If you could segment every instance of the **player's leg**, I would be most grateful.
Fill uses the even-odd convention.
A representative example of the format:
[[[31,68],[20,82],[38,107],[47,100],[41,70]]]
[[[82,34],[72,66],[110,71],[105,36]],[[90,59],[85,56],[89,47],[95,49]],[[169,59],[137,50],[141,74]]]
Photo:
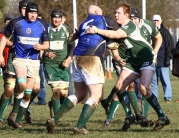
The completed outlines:
[[[115,93],[113,96],[113,100],[112,98],[110,106],[109,109],[109,111],[107,115],[107,119],[105,120],[105,124],[106,126],[110,126],[114,117],[115,112],[116,112],[120,102],[119,101],[118,97]]]
[[[111,91],[107,98],[102,100],[101,99],[101,104],[105,110],[106,114],[107,116],[109,111],[109,106],[114,94],[116,93],[116,89],[115,86],[114,86]],[[116,63],[114,59],[112,59],[113,66],[116,72],[116,75],[119,77],[121,71],[121,67],[119,66],[117,62]]]
[[[128,87],[127,91],[128,93],[129,98],[132,106],[135,113],[136,119],[136,121],[140,121],[142,118],[141,112],[139,107],[137,97],[135,91],[135,86],[133,81]]]
[[[168,119],[163,112],[161,108],[157,98],[151,91],[151,83],[154,72],[154,70],[153,70],[146,69],[141,71],[140,84],[140,90],[143,96],[145,96],[146,99],[156,112],[158,116],[158,120],[154,128],[154,130],[160,130],[164,125],[168,125],[169,124],[169,120]]]
[[[25,84],[24,86],[23,84],[24,91],[24,95],[19,107],[19,109],[15,124],[15,127],[13,128],[21,128],[22,126],[21,121],[25,111],[26,111],[27,108],[30,102],[30,99],[34,86],[36,80],[36,76],[39,76],[39,70],[40,64],[39,60],[24,59],[20,59],[20,61],[23,63],[17,62],[17,63],[13,61],[14,66],[16,71],[16,74],[17,78],[22,78],[22,74],[24,75],[23,77],[27,76],[26,77],[26,81],[27,80]],[[25,67],[23,68],[18,68],[22,65],[20,64],[24,64]],[[22,85],[20,82],[19,85]],[[22,89],[20,86],[19,89],[21,88]]]
[[[15,85],[16,79],[14,75],[7,74],[6,82],[4,82],[5,84],[5,88],[3,94],[1,95],[0,104],[0,126],[3,125],[3,115],[6,108],[8,104],[9,100],[9,99],[12,95],[13,94]]]
[[[31,95],[29,104],[24,114],[25,120],[27,123],[32,124],[32,120],[30,108],[31,103],[32,103],[38,94],[40,89],[40,80],[39,76],[36,76],[35,82],[32,93]]]
[[[126,90],[127,86],[131,83],[138,78],[138,75],[131,72],[127,70],[122,70],[120,75],[116,83],[116,88],[118,97],[121,104],[122,105],[126,115],[125,122],[122,128],[123,131],[124,129],[124,131],[128,129],[133,122],[135,121],[135,117],[132,113],[130,106],[130,102],[129,97]]]

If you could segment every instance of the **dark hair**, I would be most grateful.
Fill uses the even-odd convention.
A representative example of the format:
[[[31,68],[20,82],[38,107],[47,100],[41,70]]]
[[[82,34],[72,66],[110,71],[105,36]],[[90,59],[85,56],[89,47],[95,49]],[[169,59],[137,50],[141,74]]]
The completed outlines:
[[[56,9],[52,10],[51,14],[51,18],[55,17],[59,17],[62,18],[63,14],[63,12],[59,9]]]
[[[8,20],[13,20],[11,19],[16,18],[12,15],[10,14],[6,16],[5,15],[4,22],[4,23]]]
[[[19,3],[19,11],[21,14],[21,10],[23,7],[27,7],[27,4],[31,1],[27,0],[21,0]]]

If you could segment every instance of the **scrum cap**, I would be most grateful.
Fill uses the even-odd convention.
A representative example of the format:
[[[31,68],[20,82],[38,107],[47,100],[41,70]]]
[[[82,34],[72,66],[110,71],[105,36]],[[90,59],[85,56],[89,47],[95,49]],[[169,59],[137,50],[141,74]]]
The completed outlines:
[[[62,18],[63,13],[62,12],[60,9],[56,9],[52,10],[51,14],[51,18],[55,17],[58,18]]]
[[[37,12],[38,13],[39,12],[39,8],[37,4],[33,2],[31,2],[27,4],[26,11],[26,16],[28,12]]]
[[[138,17],[140,20],[140,13],[138,9],[134,7],[131,8],[131,13],[130,17]]]

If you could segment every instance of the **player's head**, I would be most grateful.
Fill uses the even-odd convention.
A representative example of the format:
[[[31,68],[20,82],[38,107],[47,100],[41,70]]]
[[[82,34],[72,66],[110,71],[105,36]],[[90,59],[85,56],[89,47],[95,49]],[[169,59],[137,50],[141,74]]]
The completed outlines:
[[[39,8],[37,4],[33,2],[29,2],[27,5],[26,9],[26,13],[25,13],[28,20],[32,22],[36,20],[38,16]]]
[[[138,25],[140,21],[140,12],[137,8],[133,7],[131,8],[131,12],[130,16],[131,20],[137,24]]]
[[[102,9],[99,7],[95,5],[90,5],[87,10],[88,15],[93,14],[98,15],[102,15]]]
[[[63,14],[61,10],[56,8],[57,9],[53,9],[51,13],[51,23],[54,28],[57,28],[62,22],[62,18]]]
[[[6,25],[10,22],[8,21],[10,21],[14,18],[16,18],[12,15],[10,14],[6,16],[5,15],[4,22]]]
[[[28,0],[21,0],[19,3],[19,14],[20,12],[21,16],[25,16],[25,13],[27,5],[30,1]]]
[[[117,23],[122,24],[120,25],[126,24],[126,21],[127,23],[130,18],[131,6],[129,4],[122,2],[120,3],[118,4],[120,5],[117,5],[115,13],[115,16]]]

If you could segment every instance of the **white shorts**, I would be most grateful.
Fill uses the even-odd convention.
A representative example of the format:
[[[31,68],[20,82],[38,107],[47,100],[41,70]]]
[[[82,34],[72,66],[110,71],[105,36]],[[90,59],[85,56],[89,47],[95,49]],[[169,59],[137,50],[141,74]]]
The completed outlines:
[[[74,56],[72,62],[72,66],[74,82],[85,82],[86,85],[95,84],[103,84],[105,82],[104,73],[100,58],[96,56]]]
[[[39,72],[40,66],[40,61],[38,60],[26,59],[18,58],[14,58],[12,64],[13,62],[13,64],[15,71],[20,70],[25,71],[27,72],[27,76],[33,78],[37,79],[37,82],[40,82]]]

